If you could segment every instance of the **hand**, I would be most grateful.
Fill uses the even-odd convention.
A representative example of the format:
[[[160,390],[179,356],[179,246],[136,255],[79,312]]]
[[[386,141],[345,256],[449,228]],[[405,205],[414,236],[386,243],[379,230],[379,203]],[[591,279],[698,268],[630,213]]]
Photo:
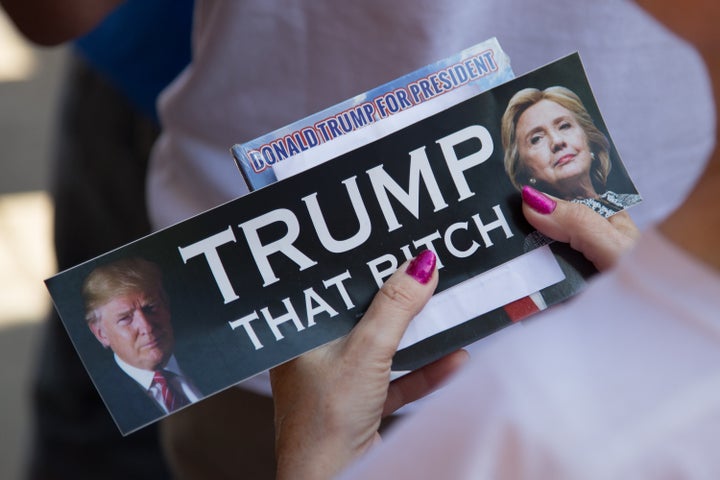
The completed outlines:
[[[402,336],[411,320],[429,300],[437,284],[434,253],[425,250],[411,264],[405,263],[385,283],[360,321],[348,335],[274,368],[270,372],[275,408],[277,479],[330,478],[380,439],[378,429],[382,418],[406,404],[430,393],[463,363],[467,356],[465,351],[456,352],[390,383],[391,362]]]
[[[555,240],[570,244],[572,248],[580,252],[601,271],[611,268],[623,253],[633,247],[641,233],[625,210],[620,212],[607,219],[596,213],[585,205],[562,200],[540,192],[526,185],[522,190],[523,204],[523,213],[530,224],[543,234]]]

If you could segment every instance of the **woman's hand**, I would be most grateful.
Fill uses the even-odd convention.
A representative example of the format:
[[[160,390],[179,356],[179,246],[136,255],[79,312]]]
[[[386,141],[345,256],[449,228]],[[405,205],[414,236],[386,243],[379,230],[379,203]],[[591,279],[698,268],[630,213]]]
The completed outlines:
[[[382,287],[363,318],[349,335],[305,354],[271,370],[271,380],[275,404],[277,479],[330,478],[380,439],[378,429],[382,418],[406,404],[430,393],[463,363],[467,356],[464,351],[456,352],[434,363],[390,383],[390,371],[392,359],[407,325],[430,298],[437,284],[434,253],[427,251],[408,264],[402,266]],[[621,212],[606,220],[584,205],[564,201],[546,195],[527,186],[523,190],[523,211],[528,221],[542,233],[556,240],[568,243],[583,254],[601,270],[611,267],[623,253],[633,245],[640,233],[626,212]]]
[[[543,234],[555,240],[570,244],[572,248],[580,252],[602,272],[614,265],[622,254],[633,246],[641,234],[626,211],[618,212],[607,220],[584,205],[566,201],[548,195],[526,185],[522,190],[523,204],[523,213],[530,224]]]
[[[385,283],[360,321],[347,336],[316,349],[271,370],[270,374],[275,405],[276,453],[278,464],[278,479],[329,478],[336,474],[352,460],[363,453],[380,438],[378,430],[382,418],[404,405],[428,394],[460,366],[467,357],[467,352],[459,351],[390,383],[391,362],[402,336],[411,320],[429,300],[437,284],[436,259],[432,251],[424,251],[411,262],[402,266]]]

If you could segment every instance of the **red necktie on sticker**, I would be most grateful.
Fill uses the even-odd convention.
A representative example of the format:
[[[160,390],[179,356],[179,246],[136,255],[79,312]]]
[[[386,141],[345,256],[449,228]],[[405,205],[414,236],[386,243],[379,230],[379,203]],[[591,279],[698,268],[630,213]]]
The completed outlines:
[[[191,403],[185,394],[179,388],[174,388],[173,384],[170,380],[173,375],[171,372],[163,371],[155,371],[153,379],[153,385],[157,385],[159,387],[163,402],[168,412],[172,412],[177,409],[187,405]]]

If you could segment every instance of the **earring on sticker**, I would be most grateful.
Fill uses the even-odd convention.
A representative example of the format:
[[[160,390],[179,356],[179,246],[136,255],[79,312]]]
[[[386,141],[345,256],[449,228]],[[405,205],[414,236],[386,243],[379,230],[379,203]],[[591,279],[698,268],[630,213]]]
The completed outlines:
[[[531,185],[535,185],[537,184],[537,180],[533,177],[531,177],[530,179],[529,177],[529,182]]]

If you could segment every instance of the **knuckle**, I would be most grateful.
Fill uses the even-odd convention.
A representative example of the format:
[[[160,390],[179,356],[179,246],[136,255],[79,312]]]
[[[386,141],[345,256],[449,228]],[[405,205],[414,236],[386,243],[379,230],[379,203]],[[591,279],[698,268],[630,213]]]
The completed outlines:
[[[381,297],[396,309],[405,312],[413,312],[415,309],[416,300],[412,290],[403,285],[392,282],[386,282],[380,289],[378,293]]]
[[[575,227],[573,230],[579,235],[585,237],[593,236],[600,231],[605,230],[609,224],[604,218],[595,212],[589,207],[583,204],[572,204],[573,207],[568,218],[569,223]]]
[[[592,216],[596,215],[592,209],[586,205],[578,203],[568,203],[568,211],[567,220],[571,223],[576,224],[583,225],[593,218]]]

